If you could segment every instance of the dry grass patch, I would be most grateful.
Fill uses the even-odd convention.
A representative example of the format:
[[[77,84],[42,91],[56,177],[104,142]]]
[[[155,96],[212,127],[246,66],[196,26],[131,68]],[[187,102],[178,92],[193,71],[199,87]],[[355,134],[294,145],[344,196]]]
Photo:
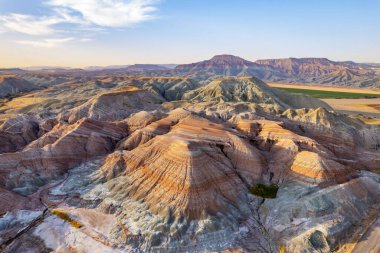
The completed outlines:
[[[66,213],[62,211],[57,209],[54,209],[50,212],[54,215],[55,215],[65,221],[69,223],[70,223],[71,226],[78,229],[83,227],[83,226],[80,222],[73,219]]]
[[[18,97],[20,98],[16,98],[6,103],[5,106],[9,108],[16,109],[21,108],[32,105],[40,103],[48,99],[49,98],[35,97]]]

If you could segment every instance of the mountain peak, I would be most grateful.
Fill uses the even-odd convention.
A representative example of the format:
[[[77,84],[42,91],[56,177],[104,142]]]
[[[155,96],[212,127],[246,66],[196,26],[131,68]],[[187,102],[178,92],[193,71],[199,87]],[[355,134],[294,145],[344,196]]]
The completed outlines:
[[[255,67],[255,63],[251,62],[239,57],[233,55],[223,54],[221,55],[217,55],[208,60],[203,61],[195,63],[189,64],[180,65],[176,67],[176,70],[180,72],[195,73],[198,71],[204,71],[218,75],[229,76],[233,76],[252,75],[246,71]]]
[[[233,62],[242,61],[246,61],[246,60],[240,57],[232,55],[226,54],[222,54],[220,55],[216,55],[209,60],[212,61],[222,61]]]

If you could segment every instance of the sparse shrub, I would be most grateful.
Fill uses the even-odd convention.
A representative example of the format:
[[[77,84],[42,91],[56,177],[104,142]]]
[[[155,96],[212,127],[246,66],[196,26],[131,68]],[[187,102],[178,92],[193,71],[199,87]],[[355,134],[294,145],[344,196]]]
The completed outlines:
[[[276,198],[277,192],[279,187],[275,184],[268,185],[262,184],[258,184],[254,186],[250,189],[250,191],[251,193],[257,196],[259,196],[263,198]]]

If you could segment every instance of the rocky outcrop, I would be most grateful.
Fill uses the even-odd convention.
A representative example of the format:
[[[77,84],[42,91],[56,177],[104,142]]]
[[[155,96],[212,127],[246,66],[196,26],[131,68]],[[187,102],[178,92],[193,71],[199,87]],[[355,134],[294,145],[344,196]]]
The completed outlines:
[[[342,86],[354,86],[358,87],[365,86],[379,87],[378,76],[372,67],[364,64],[359,64],[352,62],[336,62],[323,58],[288,58],[284,59],[279,59],[257,60],[255,63],[263,67],[267,67],[267,71],[276,73],[265,80],[269,81],[301,83],[318,83]]]
[[[291,179],[301,181],[305,181],[311,184],[317,184],[330,182],[334,183],[347,181],[352,171],[349,166],[346,166],[333,160],[339,160],[331,151],[313,139],[299,135],[285,128],[282,122],[278,122],[266,120],[239,120],[236,124],[236,128],[245,133],[263,150],[267,150],[270,154],[271,159],[268,164],[269,170],[269,181],[278,183],[280,181]]]
[[[198,101],[238,102],[249,102],[268,107],[271,106],[277,111],[289,108],[298,108],[302,107],[307,108],[313,108],[323,106],[329,109],[330,107],[320,100],[306,96],[302,101],[299,96],[298,102],[292,102],[294,98],[294,95],[286,92],[280,92],[277,90],[270,87],[260,80],[253,77],[242,77],[240,78],[227,78],[213,81],[207,85],[198,89],[188,92],[183,95],[182,99],[187,100]]]
[[[142,88],[162,97],[169,101],[178,100],[182,99],[182,95],[188,91],[196,89],[200,87],[199,83],[189,78],[173,77],[138,77],[134,78],[131,78],[126,81],[130,84]]]
[[[329,181],[338,180],[343,178],[349,174],[349,170],[346,169],[343,165],[336,162],[332,160],[322,156],[316,153],[308,151],[302,151],[296,155],[293,163],[291,167],[291,171],[296,174],[295,176],[303,179],[311,183],[320,183],[325,181]]]
[[[136,130],[129,136],[124,139],[118,143],[118,149],[125,150],[131,150],[142,144],[147,142],[156,136],[168,133],[170,131],[171,127],[178,123],[182,119],[190,115],[191,113],[180,108],[170,112],[168,116],[161,119],[153,122],[147,126],[141,129]],[[132,120],[133,116],[130,120],[129,118],[128,121]]]
[[[37,140],[31,143],[22,151],[0,155],[0,186],[20,193],[26,195],[31,193],[50,180],[64,173],[69,169],[83,162],[100,155],[104,155],[112,151],[119,140],[126,135],[126,130],[115,124],[106,123],[88,119],[83,119],[72,125],[59,124],[54,129]]]
[[[330,147],[337,153],[351,153],[346,149],[365,149],[374,150],[380,142],[380,128],[376,125],[368,125],[359,120],[343,115],[328,111],[323,108],[319,108],[315,109],[310,109],[288,110],[281,115],[291,120],[297,124],[303,127],[303,128],[313,139],[318,138],[318,141]]]
[[[199,72],[203,72],[208,74],[217,75],[232,76],[253,75],[254,69],[260,66],[254,63],[232,55],[217,55],[210,59],[200,62],[182,65],[178,65],[175,69],[177,73],[198,74],[199,76]]]
[[[289,181],[280,187],[277,198],[273,200],[266,200],[262,209],[266,214],[265,224],[274,238],[278,238],[286,252],[330,252],[338,249],[343,250],[345,243],[355,245],[358,239],[353,236],[357,233],[363,233],[378,213],[378,204],[380,193],[379,182],[379,175],[366,172],[363,172],[357,178],[341,184],[320,188],[316,186],[311,186],[306,183],[298,183]]]
[[[12,116],[3,122],[0,126],[0,154],[5,153],[19,151],[29,143],[37,139],[38,138],[39,128],[38,122],[35,118],[25,115],[16,115]]]
[[[91,99],[82,105],[60,115],[59,119],[66,121],[69,123],[73,123],[84,117],[98,120],[111,121],[121,120],[127,117],[133,113],[136,113],[142,110],[154,110],[159,108],[160,103],[164,102],[164,99],[151,93],[132,86],[128,86],[100,94]]]
[[[17,94],[20,94],[24,92],[28,92],[34,90],[39,89],[39,87],[23,79],[11,76],[7,77],[4,77],[0,76],[0,99],[8,96],[13,96]]]
[[[149,111],[151,112],[144,111],[140,111],[140,112],[133,114],[122,122],[128,126],[128,132],[133,132],[146,126],[151,123],[160,119],[166,115],[158,111]]]
[[[167,207],[177,216],[183,215],[190,219],[197,219],[206,214],[215,215],[219,212],[223,213],[232,208],[242,211],[240,205],[244,205],[244,195],[252,184],[260,179],[262,172],[265,168],[263,159],[258,151],[248,143],[235,135],[232,129],[226,129],[222,126],[194,116],[188,116],[173,127],[169,133],[160,135],[130,151],[115,153],[108,158],[102,170],[105,178],[110,179],[119,173],[127,175],[128,182],[124,182],[123,191],[136,200],[144,200],[153,212],[165,214]],[[120,193],[120,188],[116,186],[114,194]]]
[[[0,215],[4,214],[7,212],[14,210],[30,210],[35,209],[42,208],[42,205],[36,201],[32,201],[32,199],[18,194],[16,193],[0,187]]]
[[[318,107],[321,102],[276,91],[258,79],[249,77],[219,79],[199,89],[198,83],[186,78],[150,77],[125,76],[122,72],[114,76],[86,76],[85,71],[79,71],[71,81],[19,98],[37,100],[37,105],[29,105],[28,115],[11,115],[9,111],[1,116],[0,138],[2,153],[0,157],[0,250],[7,252],[94,251],[109,252],[218,252],[237,250],[244,252],[331,252],[357,243],[379,213],[380,177],[375,172],[380,171],[379,146],[379,127],[367,125],[360,121],[322,108],[306,109],[294,109],[300,107]],[[52,71],[58,75],[69,76],[65,71]],[[222,66],[226,58],[214,59]]]

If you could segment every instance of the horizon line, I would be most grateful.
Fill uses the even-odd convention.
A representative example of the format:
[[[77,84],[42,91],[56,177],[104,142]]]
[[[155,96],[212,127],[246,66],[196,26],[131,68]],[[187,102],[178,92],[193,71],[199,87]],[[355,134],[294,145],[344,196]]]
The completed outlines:
[[[53,68],[51,69],[57,68],[61,68],[69,70],[70,69],[84,69],[94,67],[109,67],[116,66],[114,67],[122,66],[126,66],[124,67],[135,65],[173,65],[182,65],[195,63],[203,61],[207,61],[216,56],[225,55],[229,55],[241,58],[248,61],[255,62],[261,60],[270,60],[277,59],[275,60],[284,59],[326,59],[335,62],[352,62],[360,64],[380,64],[380,62],[361,62],[353,60],[336,60],[326,57],[295,57],[289,56],[291,57],[269,58],[263,58],[252,60],[239,56],[231,54],[218,54],[206,59],[202,59],[194,62],[180,63],[159,63],[139,62],[131,63],[109,64],[103,65],[99,64],[89,65],[76,66],[62,65],[34,65],[20,66],[6,67],[0,66],[1,69],[21,69],[26,70],[29,68]]]

